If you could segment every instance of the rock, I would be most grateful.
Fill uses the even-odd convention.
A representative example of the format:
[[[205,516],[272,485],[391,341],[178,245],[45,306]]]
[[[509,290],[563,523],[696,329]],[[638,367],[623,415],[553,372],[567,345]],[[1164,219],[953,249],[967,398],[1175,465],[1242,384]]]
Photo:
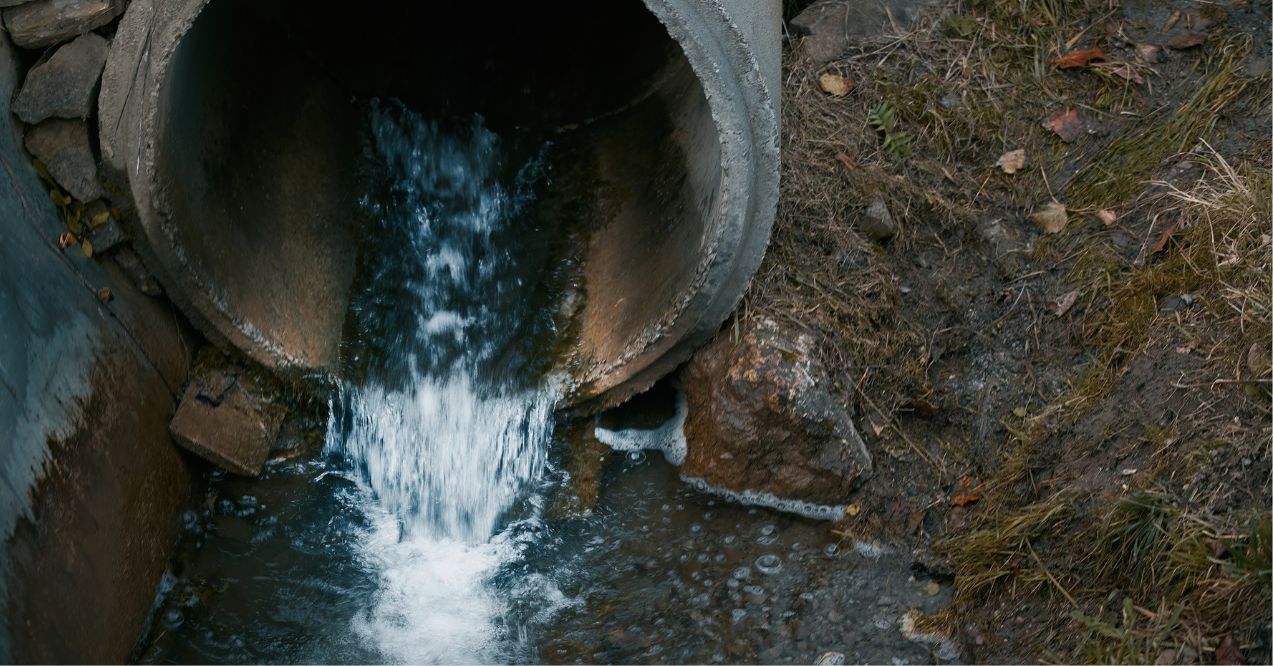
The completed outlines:
[[[697,352],[681,373],[688,409],[685,431],[688,449],[682,471],[685,475],[737,494],[768,493],[780,499],[831,505],[842,505],[858,482],[871,472],[871,459],[844,405],[828,392],[829,379],[824,368],[812,358],[813,340],[809,335],[788,335],[773,321],[765,320],[752,327],[735,343],[732,329],[719,334],[708,346]]]
[[[90,201],[100,198],[102,192],[97,176],[97,165],[91,148],[87,125],[83,121],[74,120],[52,119],[27,129],[25,136],[25,144],[29,152],[44,163],[53,179],[73,197],[80,201]]]
[[[112,257],[131,282],[143,293],[149,296],[155,297],[162,295],[163,291],[157,280],[145,267],[140,259],[131,247],[123,246],[118,249]]]
[[[98,224],[90,224],[86,227],[88,237],[92,244],[94,255],[100,255],[109,252],[128,240],[127,234],[124,230],[123,225],[113,218],[108,216],[105,222]],[[85,219],[90,221],[96,218],[87,215],[94,208],[90,207],[86,208]]]
[[[883,242],[891,238],[896,234],[897,228],[885,201],[882,195],[877,193],[873,198],[870,204],[859,218],[856,224],[857,228],[869,237],[878,242]]]
[[[254,477],[260,473],[271,447],[277,439],[286,409],[272,401],[246,373],[227,367],[198,369],[189,383],[169,427],[170,433],[181,446],[230,472]]]
[[[97,86],[104,66],[108,49],[108,41],[96,34],[88,33],[61,47],[46,61],[36,65],[30,70],[13,105],[13,112],[27,124],[35,124],[52,117],[83,120],[88,117],[96,101]]]
[[[37,49],[56,44],[106,25],[122,14],[126,6],[126,0],[38,0],[3,10],[4,24],[13,42],[18,46],[30,49]]]
[[[848,51],[854,41],[864,38],[885,34],[895,24],[904,28],[913,21],[923,3],[919,0],[890,0],[874,1],[848,0],[821,0],[812,4],[790,21],[789,25],[792,33],[803,36],[799,48],[815,64],[823,64],[839,57]]]

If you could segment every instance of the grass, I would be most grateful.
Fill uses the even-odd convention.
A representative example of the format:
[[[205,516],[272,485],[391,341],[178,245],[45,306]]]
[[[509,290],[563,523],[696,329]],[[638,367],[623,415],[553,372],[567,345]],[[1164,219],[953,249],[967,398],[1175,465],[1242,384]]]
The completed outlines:
[[[1000,660],[1050,652],[1057,661],[1153,662],[1163,650],[1190,650],[1209,659],[1224,634],[1251,636],[1269,617],[1268,537],[1269,389],[1273,323],[1268,136],[1243,136],[1242,116],[1267,117],[1270,76],[1243,74],[1249,51],[1266,47],[1217,23],[1206,45],[1151,67],[1114,48],[1105,64],[1064,73],[1051,65],[1056,55],[1102,42],[1112,10],[1106,0],[967,0],[946,3],[905,32],[863,41],[844,58],[821,68],[790,58],[785,86],[782,199],[770,252],[747,298],[743,316],[769,316],[819,336],[823,364],[849,375],[847,398],[859,409],[859,425],[884,427],[867,438],[873,454],[910,462],[947,481],[968,468],[985,480],[985,494],[967,523],[953,522],[939,545],[955,569],[955,607],[936,619],[950,629],[1022,612],[1043,631],[1017,631]],[[940,337],[973,307],[962,282],[977,278],[925,266],[914,294],[901,290],[912,265],[937,253],[965,271],[1001,272],[1000,282],[1027,294],[1080,292],[1066,317],[1051,317],[1023,298],[1032,315],[994,323],[1021,327],[1040,368],[1060,357],[1072,368],[1057,389],[1016,397],[1029,413],[994,415],[1008,434],[982,452],[971,447],[966,427],[941,429],[890,409],[908,396],[939,396]],[[1018,263],[962,260],[978,242],[978,224],[996,215],[1031,241]],[[885,246],[858,236],[852,221],[877,192],[883,195],[901,229]],[[1026,216],[1053,197],[1069,206],[1071,222],[1061,234],[1031,237]],[[869,118],[883,103],[893,110],[893,127],[912,136],[910,158],[889,156]],[[1066,145],[1040,124],[1055,110],[1077,108],[1094,132]],[[833,70],[858,82],[850,96],[830,99],[815,86],[820,72]],[[1028,153],[1027,169],[1009,177],[992,167],[998,155],[1019,147]],[[1106,207],[1119,215],[1109,228],[1091,216]],[[1117,73],[1124,64],[1145,81],[1135,86]],[[973,333],[979,345],[998,339],[988,330]],[[985,406],[960,406],[974,415]]]

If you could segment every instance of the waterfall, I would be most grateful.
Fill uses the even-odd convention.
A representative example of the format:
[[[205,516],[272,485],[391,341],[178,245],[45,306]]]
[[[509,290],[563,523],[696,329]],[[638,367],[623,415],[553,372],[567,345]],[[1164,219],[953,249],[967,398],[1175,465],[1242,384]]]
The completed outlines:
[[[512,540],[499,537],[500,527],[544,467],[558,388],[545,376],[542,341],[552,339],[553,327],[535,312],[529,292],[538,286],[519,253],[527,213],[536,184],[546,177],[541,154],[512,169],[499,138],[478,120],[456,127],[444,127],[395,104],[375,103],[371,111],[369,156],[380,169],[361,205],[376,225],[366,250],[365,283],[353,297],[353,336],[346,348],[349,369],[331,406],[326,452],[341,459],[375,499],[373,532],[363,547],[365,559],[380,572],[381,586],[374,605],[356,618],[354,629],[390,659],[408,662],[489,661],[500,657],[502,604],[485,585],[497,566],[516,554]]]

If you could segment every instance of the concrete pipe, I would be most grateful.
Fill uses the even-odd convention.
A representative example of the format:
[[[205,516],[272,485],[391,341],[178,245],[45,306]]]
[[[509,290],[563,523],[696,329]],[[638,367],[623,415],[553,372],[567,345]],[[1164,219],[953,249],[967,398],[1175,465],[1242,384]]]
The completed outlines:
[[[358,124],[350,99],[395,96],[420,111],[479,112],[492,124],[581,127],[605,192],[605,215],[590,231],[583,266],[586,292],[573,359],[578,386],[571,399],[577,409],[596,409],[619,403],[670,371],[713,335],[739,300],[768,243],[777,198],[780,11],[779,0],[561,0],[550,3],[329,3],[310,0],[133,0],[118,29],[104,73],[99,112],[103,161],[133,200],[151,265],[173,298],[205,333],[284,373],[330,372],[338,366],[341,334],[356,263]]]

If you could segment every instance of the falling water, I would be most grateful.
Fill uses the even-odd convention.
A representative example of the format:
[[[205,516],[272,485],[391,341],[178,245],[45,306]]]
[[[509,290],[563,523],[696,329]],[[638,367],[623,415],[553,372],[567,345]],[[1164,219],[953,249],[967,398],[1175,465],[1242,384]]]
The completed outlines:
[[[510,168],[500,140],[478,120],[456,128],[445,128],[396,105],[374,105],[371,115],[371,151],[383,170],[362,206],[379,225],[366,252],[368,280],[355,299],[349,375],[332,404],[327,450],[345,461],[374,498],[373,532],[361,549],[370,566],[380,572],[380,590],[373,605],[355,619],[355,630],[389,659],[411,662],[487,661],[506,656],[509,637],[498,621],[504,608],[486,583],[499,565],[517,554],[514,540],[499,532],[545,464],[557,387],[545,375],[541,343],[552,338],[553,325],[540,314],[533,291],[542,287],[524,256],[528,230],[527,211],[536,185],[545,178],[542,156],[532,156],[523,167]]]

